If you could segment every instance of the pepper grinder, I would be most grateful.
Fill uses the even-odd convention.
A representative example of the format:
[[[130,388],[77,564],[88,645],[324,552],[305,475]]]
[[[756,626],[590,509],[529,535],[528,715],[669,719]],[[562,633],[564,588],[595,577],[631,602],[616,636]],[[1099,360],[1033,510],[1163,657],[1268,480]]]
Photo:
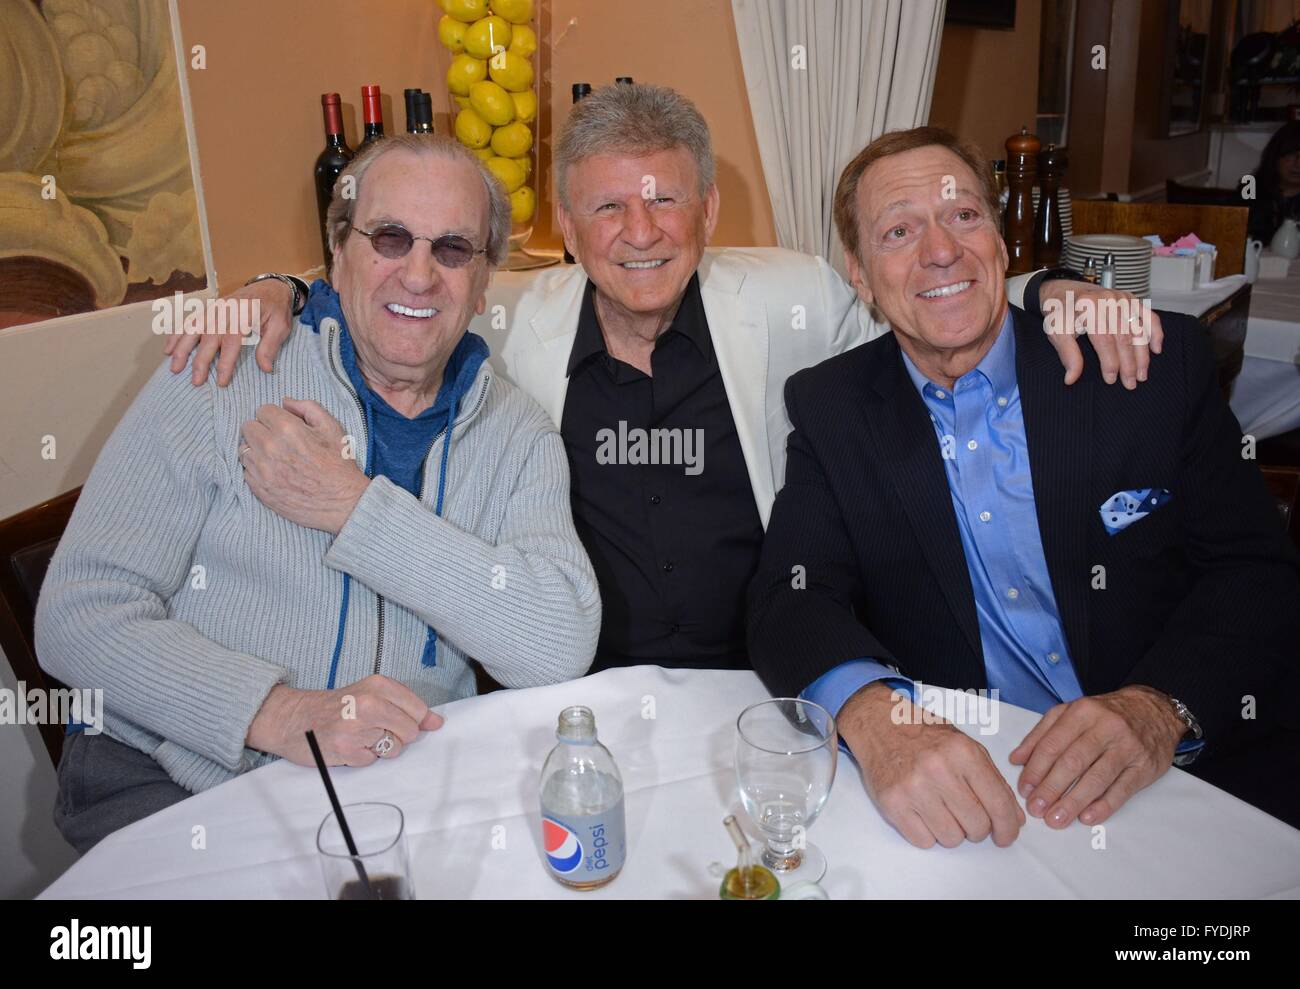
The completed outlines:
[[[1008,197],[1004,228],[1004,237],[1009,257],[1007,273],[1011,275],[1027,273],[1035,270],[1034,215],[1032,192],[1037,170],[1037,158],[1041,145],[1037,137],[1029,133],[1023,126],[1021,132],[1006,140]]]
[[[1059,192],[1061,181],[1068,166],[1068,160],[1064,151],[1049,143],[1037,158],[1040,194],[1034,230],[1035,263],[1037,267],[1056,267],[1059,263],[1063,249],[1063,230],[1060,213]]]

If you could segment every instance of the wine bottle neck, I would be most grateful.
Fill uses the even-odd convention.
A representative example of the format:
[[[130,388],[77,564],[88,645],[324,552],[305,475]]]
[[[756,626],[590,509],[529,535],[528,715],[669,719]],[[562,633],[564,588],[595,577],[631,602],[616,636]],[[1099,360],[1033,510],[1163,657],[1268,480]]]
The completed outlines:
[[[343,140],[343,125],[341,109],[341,104],[337,102],[328,102],[322,104],[325,130],[328,142]]]

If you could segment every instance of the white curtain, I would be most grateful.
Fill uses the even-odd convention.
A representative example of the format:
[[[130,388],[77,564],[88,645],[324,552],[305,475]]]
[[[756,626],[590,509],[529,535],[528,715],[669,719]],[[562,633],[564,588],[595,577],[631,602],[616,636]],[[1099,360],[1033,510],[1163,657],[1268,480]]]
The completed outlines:
[[[843,275],[843,253],[833,228],[832,211],[835,184],[842,169],[866,144],[886,131],[919,126],[928,121],[946,0],[731,0],[755,130],[780,246],[823,256]]]

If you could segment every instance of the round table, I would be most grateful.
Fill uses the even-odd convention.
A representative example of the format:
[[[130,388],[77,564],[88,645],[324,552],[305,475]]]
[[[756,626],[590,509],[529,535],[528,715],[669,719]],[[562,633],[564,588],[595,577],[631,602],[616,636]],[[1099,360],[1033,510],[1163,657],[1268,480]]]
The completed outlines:
[[[768,695],[753,672],[671,670],[647,666],[606,671],[572,682],[523,690],[505,690],[445,705],[445,727],[421,737],[396,759],[330,771],[342,802],[395,802],[405,813],[414,886],[419,898],[714,898],[719,884],[709,865],[734,865],[734,851],[720,821],[734,812],[756,838],[738,799],[733,765],[735,720],[742,708]],[[991,839],[954,848],[915,849],[884,822],[870,803],[851,759],[841,753],[834,787],[824,812],[807,833],[830,859],[824,885],[831,898],[1300,897],[1300,831],[1175,768],[1096,829],[1076,824],[1060,832],[1031,817],[1012,847],[997,849]],[[43,893],[42,897],[185,898],[322,898],[325,892],[314,844],[317,826],[330,808],[316,769],[278,762],[206,791],[115,833],[91,850]],[[599,891],[571,892],[548,877],[541,855],[537,780],[561,709],[574,703],[593,708],[601,740],[612,750],[625,781],[628,857],[622,875]],[[962,728],[985,745],[1010,782],[1019,773],[1007,757],[1038,718],[1031,712],[993,701],[980,707],[982,724]]]

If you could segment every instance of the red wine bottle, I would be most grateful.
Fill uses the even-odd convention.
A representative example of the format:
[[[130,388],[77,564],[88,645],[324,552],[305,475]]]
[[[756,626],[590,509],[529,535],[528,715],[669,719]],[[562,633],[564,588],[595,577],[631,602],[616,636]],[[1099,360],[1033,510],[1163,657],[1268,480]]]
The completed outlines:
[[[364,122],[364,136],[359,150],[363,149],[384,137],[384,127],[382,113],[380,85],[368,85],[362,87],[362,99]]]
[[[574,83],[571,88],[573,104],[577,104],[583,98],[590,95],[592,91],[592,86],[588,83]],[[576,263],[575,259],[566,246],[563,255],[564,262],[570,264]]]
[[[423,91],[418,88],[406,88],[404,92],[406,115],[406,133],[417,133],[418,112],[417,107],[417,96]]]
[[[340,174],[354,156],[347,144],[344,133],[339,93],[326,93],[321,96],[326,135],[325,147],[316,159],[314,174],[320,227],[324,255],[327,266],[332,263],[332,254],[329,248],[326,230],[326,214],[331,201],[333,188]]]

